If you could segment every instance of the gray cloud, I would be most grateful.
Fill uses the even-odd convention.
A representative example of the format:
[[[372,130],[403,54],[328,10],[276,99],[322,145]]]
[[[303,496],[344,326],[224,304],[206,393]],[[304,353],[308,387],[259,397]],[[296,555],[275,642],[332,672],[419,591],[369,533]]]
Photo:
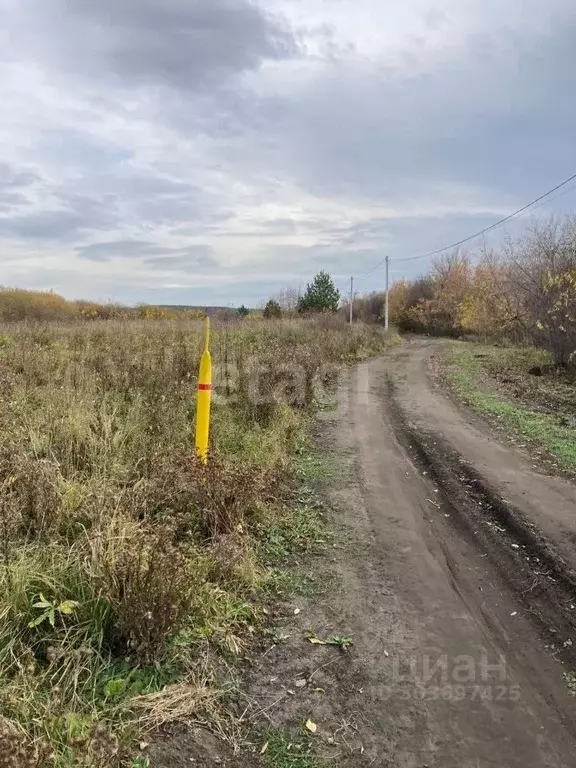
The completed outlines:
[[[0,190],[0,211],[7,213],[9,213],[13,208],[26,205],[28,201],[27,197],[21,193],[15,192],[8,192]]]
[[[553,0],[546,16],[536,0],[502,6],[494,0],[438,5],[406,0],[422,21],[417,33],[407,27],[396,41],[383,25],[381,42],[370,25],[342,29],[340,4],[276,0],[103,0],[0,0],[4,10],[0,44],[0,98],[4,107],[0,141],[0,241],[7,260],[48,254],[63,267],[41,277],[68,291],[84,280],[80,293],[117,290],[116,299],[166,301],[189,290],[146,283],[151,272],[180,273],[183,284],[195,274],[214,276],[210,303],[253,302],[255,292],[265,297],[287,280],[305,282],[316,269],[325,268],[342,278],[369,268],[387,253],[400,258],[439,247],[485,226],[568,175],[573,165],[576,106],[570,96],[576,61],[576,14],[570,0]],[[359,9],[381,12],[379,0],[358,0]],[[407,275],[427,265],[417,262],[395,267]],[[21,271],[6,279],[40,280]],[[133,268],[138,258],[144,267],[137,283]],[[267,13],[273,6],[287,17]]]
[[[92,223],[84,218],[77,212],[70,210],[55,210],[51,211],[42,211],[21,215],[0,218],[0,235],[35,240],[60,241],[72,241],[81,231],[92,228]]]
[[[0,235],[25,239],[72,242],[79,236],[88,232],[114,227],[118,222],[118,217],[113,208],[102,201],[81,195],[55,195],[56,201],[61,207],[46,209],[36,209],[30,198],[18,193],[0,194],[0,204],[7,203],[5,210],[6,215],[0,218]],[[22,206],[26,212],[21,213]]]
[[[270,121],[266,132],[277,139],[263,161],[268,168],[275,165],[277,174],[294,173],[315,195],[360,195],[403,203],[420,198],[435,200],[447,185],[472,185],[482,197],[498,205],[511,199],[524,200],[528,184],[535,193],[569,174],[576,129],[576,104],[565,96],[570,91],[576,64],[576,19],[574,15],[549,33],[516,36],[508,29],[495,30],[492,35],[475,35],[466,40],[465,54],[413,75],[380,70],[342,70],[336,79],[331,71],[313,80],[283,112],[283,121]]]
[[[0,162],[0,213],[8,215],[12,215],[15,210],[30,204],[30,200],[28,194],[31,188],[39,179],[38,175],[29,170],[16,168],[7,163]],[[0,220],[0,231],[2,227],[2,220]]]
[[[7,163],[0,162],[0,188],[18,189],[30,186],[33,183],[39,179],[38,175],[29,170],[15,168]]]
[[[108,214],[131,219],[138,222],[145,222],[149,225],[171,224],[175,226],[190,222],[204,221],[208,223],[220,217],[220,211],[216,210],[208,192],[190,183],[170,178],[151,169],[146,172],[120,167],[112,173],[101,173],[96,169],[87,177],[75,181],[60,192],[67,199],[91,201],[93,206]],[[71,194],[75,189],[75,196]]]
[[[137,257],[144,257],[153,254],[160,254],[166,252],[165,248],[156,244],[145,241],[133,240],[119,240],[121,241],[98,242],[77,249],[78,255],[82,258],[97,262],[108,261],[116,257],[128,258]]]
[[[168,254],[160,257],[147,258],[144,263],[159,270],[173,270],[181,272],[212,272],[218,269],[220,265],[218,260],[214,255],[213,250],[210,246],[204,245],[194,245],[187,248],[172,250],[172,255]]]
[[[215,258],[212,246],[200,244],[183,247],[170,247],[149,241],[131,239],[129,240],[110,241],[94,243],[78,248],[77,252],[80,258],[96,262],[108,262],[116,258],[140,258],[144,264],[158,270],[187,272],[216,270],[219,266],[219,261]]]
[[[276,59],[293,55],[297,46],[289,30],[248,0],[92,0],[58,0],[39,4],[33,0],[20,0],[27,14],[36,17],[35,33],[31,42],[32,53],[48,53],[63,64],[73,64],[74,70],[98,79],[111,78],[119,85],[168,85],[187,91],[211,87],[242,71],[257,69],[264,59]]]

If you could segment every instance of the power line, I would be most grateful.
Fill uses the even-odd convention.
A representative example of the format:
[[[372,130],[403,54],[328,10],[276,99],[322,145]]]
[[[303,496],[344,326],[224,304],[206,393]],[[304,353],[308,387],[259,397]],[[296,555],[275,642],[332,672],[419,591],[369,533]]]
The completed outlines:
[[[457,247],[495,229],[520,214],[524,212],[559,189],[576,179],[576,173],[565,180],[553,188],[533,200],[516,211],[474,234],[452,244],[428,253],[417,256],[410,257],[394,260],[397,261],[409,261],[423,258],[427,258]]]
[[[558,194],[549,199],[544,200],[537,205],[534,206],[534,210],[541,208],[544,204],[550,203],[576,190],[576,185],[572,185]]]
[[[386,257],[385,257],[373,267],[357,276],[357,279],[362,279],[366,276],[372,273],[382,266],[386,261]]]
[[[526,211],[547,198],[552,194],[576,179],[576,173],[562,182],[517,210],[489,226],[471,235],[456,242],[438,249],[420,255],[409,257],[393,259],[396,262],[401,262],[417,260],[434,256],[439,254],[447,250],[451,250],[495,229]],[[378,269],[387,261],[385,257],[373,267],[365,272],[358,276],[358,279],[370,274]]]

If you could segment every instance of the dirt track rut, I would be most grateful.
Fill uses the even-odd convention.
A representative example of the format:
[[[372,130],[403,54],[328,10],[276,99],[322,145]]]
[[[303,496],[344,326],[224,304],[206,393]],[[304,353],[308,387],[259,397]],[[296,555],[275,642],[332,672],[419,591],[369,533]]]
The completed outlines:
[[[332,491],[341,510],[349,502],[351,534],[364,538],[363,563],[353,562],[340,568],[344,586],[339,598],[347,624],[356,627],[358,663],[371,676],[371,695],[350,705],[361,707],[372,726],[370,755],[374,765],[457,767],[461,768],[568,767],[576,765],[576,707],[563,679],[576,639],[571,611],[573,554],[570,537],[576,515],[576,489],[564,481],[537,474],[526,458],[500,443],[472,417],[465,414],[434,386],[427,372],[427,362],[437,343],[415,340],[389,357],[361,364],[354,372],[334,428],[334,439],[355,456],[357,488],[340,486]],[[553,573],[548,567],[560,551],[563,559]],[[358,757],[345,765],[363,765]],[[376,574],[380,580],[379,589],[373,589]]]
[[[273,619],[284,639],[250,660],[246,700],[251,720],[285,729],[299,743],[302,725],[309,716],[319,725],[313,741],[330,765],[347,768],[568,768],[576,767],[576,697],[570,695],[562,673],[575,668],[576,606],[573,541],[576,513],[576,486],[538,474],[527,457],[498,442],[487,425],[452,402],[428,375],[428,360],[441,342],[413,340],[387,356],[361,364],[341,384],[337,410],[324,412],[319,444],[335,468],[324,490],[330,499],[337,542],[332,556],[309,564],[324,592],[279,608]],[[177,768],[191,764],[253,768],[261,763],[258,744],[252,753],[220,755],[212,740],[206,743],[201,732],[186,731],[164,745],[155,765]],[[352,636],[355,646],[347,653],[307,642],[310,627],[322,638],[334,633]]]

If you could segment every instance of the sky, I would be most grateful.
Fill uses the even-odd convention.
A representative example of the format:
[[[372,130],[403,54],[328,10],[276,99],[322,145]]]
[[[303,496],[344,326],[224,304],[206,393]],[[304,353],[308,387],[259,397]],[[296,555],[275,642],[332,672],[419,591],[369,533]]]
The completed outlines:
[[[491,224],[576,172],[576,102],[573,97],[576,62],[576,8],[572,0],[404,0],[400,3],[361,0],[0,0],[0,285],[54,290],[70,298],[189,305],[257,305],[284,287],[305,285],[319,269],[330,271],[340,289],[390,255],[392,277],[413,276],[427,269],[428,261],[393,261],[439,248]],[[576,211],[576,183],[537,211],[538,215]],[[359,292],[381,288],[384,273],[380,268],[357,282]],[[528,221],[512,225],[512,235]]]

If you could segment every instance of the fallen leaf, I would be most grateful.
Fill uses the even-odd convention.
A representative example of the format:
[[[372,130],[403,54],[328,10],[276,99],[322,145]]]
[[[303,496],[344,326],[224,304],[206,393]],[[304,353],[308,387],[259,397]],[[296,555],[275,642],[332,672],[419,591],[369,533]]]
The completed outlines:
[[[299,615],[301,611],[301,609],[297,608],[295,609],[294,610],[294,615]]]
[[[307,680],[305,679],[300,679],[295,682],[295,686],[298,688],[302,688],[306,686],[307,682]]]
[[[312,733],[315,734],[317,731],[317,725],[312,720],[308,719],[305,725],[306,729]]]
[[[318,638],[314,637],[310,637],[308,641],[312,644],[319,645],[326,645],[326,642]]]
[[[260,752],[260,755],[264,755],[268,749],[269,745],[269,742],[266,742],[263,746]]]

